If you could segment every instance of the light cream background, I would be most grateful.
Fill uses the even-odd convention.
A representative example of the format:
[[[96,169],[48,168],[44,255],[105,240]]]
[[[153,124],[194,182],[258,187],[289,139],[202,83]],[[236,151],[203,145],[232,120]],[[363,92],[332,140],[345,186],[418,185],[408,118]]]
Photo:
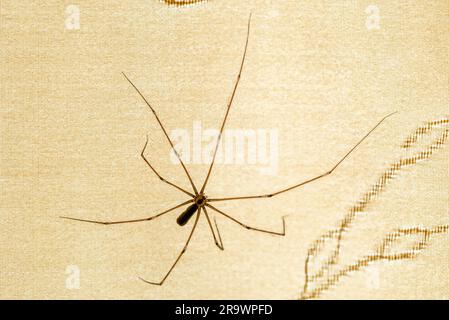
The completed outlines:
[[[446,116],[448,107],[448,1],[306,1],[216,0],[186,8],[173,8],[155,0],[110,1],[0,1],[1,156],[0,173],[0,298],[61,298],[214,299],[237,298],[298,299],[304,283],[304,262],[311,243],[327,230],[335,227],[348,209],[401,154],[399,145],[421,123]],[[219,128],[241,58],[249,12],[253,12],[252,29],[245,68],[229,120],[228,129],[279,129],[280,168],[276,176],[260,175],[258,165],[217,165],[207,191],[210,196],[229,196],[272,192],[325,172],[383,116],[397,110],[333,175],[297,190],[269,199],[223,203],[220,208],[255,227],[279,229],[283,215],[288,215],[286,238],[253,233],[217,216],[225,248],[223,253],[216,248],[203,218],[187,252],[162,288],[146,285],[137,276],[156,281],[162,277],[180,251],[190,228],[176,226],[177,211],[151,222],[118,226],[100,226],[61,220],[60,215],[97,219],[128,219],[149,216],[186,199],[183,194],[159,182],[139,156],[147,133],[151,136],[147,154],[164,176],[188,188],[188,183],[180,167],[169,162],[169,149],[153,116],[120,73],[124,70],[151,102],[168,128],[191,128],[194,120],[201,120],[205,128]],[[431,226],[448,223],[448,149],[446,145],[429,160],[401,172],[358,225],[345,254],[355,258],[376,247],[384,235],[402,226]],[[379,263],[344,278],[335,286],[323,293],[322,298],[449,298],[449,244],[447,234],[435,236],[415,260],[396,263]],[[72,3],[80,7],[81,29],[65,30],[65,7]],[[372,3],[380,8],[380,30],[367,30],[365,8]],[[79,266],[81,279],[79,290],[66,289],[66,267]],[[189,165],[198,185],[206,174],[207,165]]]

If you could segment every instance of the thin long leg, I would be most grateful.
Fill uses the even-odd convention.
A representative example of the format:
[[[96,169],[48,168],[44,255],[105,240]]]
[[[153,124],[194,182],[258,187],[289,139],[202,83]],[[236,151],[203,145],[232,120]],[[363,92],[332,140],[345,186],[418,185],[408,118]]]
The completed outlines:
[[[206,204],[206,206],[219,213],[231,220],[235,222],[243,227],[247,229],[261,232],[275,235],[284,236],[285,236],[285,217],[286,216],[282,217],[283,223],[283,230],[282,232],[278,232],[262,229],[251,227],[228,215],[222,211],[212,206],[213,205]]]
[[[195,197],[194,196],[193,194],[178,186],[163,178],[154,168],[147,159],[144,154],[145,151],[148,143],[148,136],[147,134],[147,139],[143,149],[141,153],[141,156],[146,163],[151,169],[159,178],[162,181],[170,185],[187,194],[191,196],[191,197]]]
[[[168,277],[177,264],[180,259],[185,252],[192,237],[198,222],[200,215],[200,211],[197,211],[196,219],[195,220],[192,228],[188,238],[182,250],[173,264],[166,274],[162,279],[160,282],[154,282],[148,281],[140,277],[138,278],[141,280],[145,282],[146,283],[154,285],[162,285],[164,282]]]
[[[200,192],[202,194],[206,186],[212,170],[215,160],[218,148],[224,128],[226,123],[231,106],[240,80],[245,60],[246,56],[249,39],[250,30],[251,22],[251,13],[248,21],[247,34],[246,41],[239,72],[236,80],[230,100],[228,104],[227,108],[217,140],[214,151],[213,157],[206,177]]]
[[[216,219],[214,218],[215,227],[217,231],[218,236],[218,240],[217,238],[214,231],[213,227],[206,209],[207,208],[203,207],[204,211],[206,217],[210,228],[216,245],[220,250],[224,250],[224,248],[222,240],[218,226],[216,222]]]
[[[130,220],[116,221],[106,221],[90,220],[74,218],[70,217],[62,216],[60,218],[77,221],[84,222],[99,224],[108,225],[117,224],[121,224],[138,222],[149,221],[159,217],[174,210],[194,201],[195,200],[191,199],[178,205],[153,216],[141,219]]]
[[[239,200],[244,199],[263,198],[267,198],[275,196],[307,184],[327,176],[334,172],[341,163],[361,144],[380,124],[386,119],[391,116],[397,112],[393,112],[380,120],[358,143],[348,152],[328,171],[313,178],[307,180],[300,183],[273,193],[261,195],[249,196],[230,197],[224,198],[213,198],[207,200],[210,202],[218,201]]]
[[[164,133],[172,149],[176,155],[182,166],[189,180],[196,195],[198,194],[196,187],[194,184],[192,179],[179,154],[175,148],[172,142],[163,125],[155,111],[148,101],[139,90],[127,76],[123,71],[122,73],[127,80],[133,87],[141,97],[150,109],[154,115],[156,119]]]

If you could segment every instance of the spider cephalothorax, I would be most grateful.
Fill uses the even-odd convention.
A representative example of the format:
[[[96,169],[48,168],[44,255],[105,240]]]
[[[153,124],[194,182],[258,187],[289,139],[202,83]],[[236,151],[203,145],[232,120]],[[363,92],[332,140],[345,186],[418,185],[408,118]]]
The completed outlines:
[[[197,207],[202,207],[206,204],[207,200],[207,198],[204,194],[200,194],[196,196],[194,202],[195,200],[195,204],[199,206]]]

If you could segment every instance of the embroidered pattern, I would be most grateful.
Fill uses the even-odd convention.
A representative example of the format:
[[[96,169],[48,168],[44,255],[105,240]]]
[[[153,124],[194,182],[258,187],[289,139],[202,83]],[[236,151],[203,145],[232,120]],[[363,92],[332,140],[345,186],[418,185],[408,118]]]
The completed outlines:
[[[209,0],[160,0],[167,4],[171,6],[183,7],[184,6],[192,5],[204,2],[206,2]]]
[[[447,142],[449,131],[449,117],[445,117],[439,120],[430,121],[419,127],[405,140],[401,147],[407,149],[414,147],[424,136],[432,134],[436,130],[442,131],[439,137],[412,156],[405,157],[390,165],[368,192],[363,195],[355,205],[351,207],[348,214],[340,221],[338,229],[330,230],[313,243],[308,252],[305,264],[305,283],[300,298],[304,299],[317,298],[324,291],[339,282],[343,276],[367,266],[375,261],[386,260],[390,261],[414,258],[419,252],[425,248],[433,235],[449,233],[449,224],[442,225],[426,228],[417,227],[407,228],[401,228],[391,233],[387,234],[375,253],[363,257],[348,265],[339,268],[338,263],[343,233],[348,232],[358,215],[363,212],[385,188],[390,181],[396,176],[402,168],[413,165],[420,161],[428,159]],[[407,250],[394,250],[395,245],[402,241],[407,241]]]

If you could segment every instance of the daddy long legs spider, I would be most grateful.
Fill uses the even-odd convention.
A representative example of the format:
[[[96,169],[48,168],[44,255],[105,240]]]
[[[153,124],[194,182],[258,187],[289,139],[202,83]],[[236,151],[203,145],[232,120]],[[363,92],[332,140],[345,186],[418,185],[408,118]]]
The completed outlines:
[[[183,207],[187,207],[178,217],[176,221],[181,226],[185,226],[194,215],[195,217],[192,228],[182,250],[163,278],[158,282],[154,282],[139,278],[144,282],[155,285],[162,285],[171,273],[185,252],[191,240],[197,226],[200,216],[204,214],[210,229],[216,245],[220,250],[224,250],[223,244],[216,220],[214,218],[215,232],[209,215],[207,210],[209,209],[249,230],[280,236],[285,236],[285,217],[282,218],[282,231],[276,231],[268,230],[252,227],[229,215],[216,207],[212,202],[264,198],[268,198],[273,197],[300,187],[330,175],[382,122],[392,114],[387,115],[382,119],[367,133],[329,170],[319,175],[289,187],[267,194],[218,198],[208,198],[205,192],[206,187],[214,165],[217,152],[223,131],[238,87],[245,61],[249,39],[251,23],[251,14],[247,26],[246,40],[239,70],[227,108],[220,129],[209,168],[205,179],[199,192],[190,174],[173,144],[165,128],[155,110],[141,92],[128,77],[124,72],[124,77],[140,96],[151,111],[163,132],[174,153],[179,161],[192,188],[191,192],[173,183],[162,177],[145,156],[145,152],[148,144],[148,136],[140,155],[145,162],[154,174],[162,181],[182,192],[190,197],[188,200],[155,215],[140,219],[116,221],[102,221],[81,219],[70,217],[61,217],[61,218],[84,222],[106,225],[111,225],[133,223],[153,220],[177,209]]]

